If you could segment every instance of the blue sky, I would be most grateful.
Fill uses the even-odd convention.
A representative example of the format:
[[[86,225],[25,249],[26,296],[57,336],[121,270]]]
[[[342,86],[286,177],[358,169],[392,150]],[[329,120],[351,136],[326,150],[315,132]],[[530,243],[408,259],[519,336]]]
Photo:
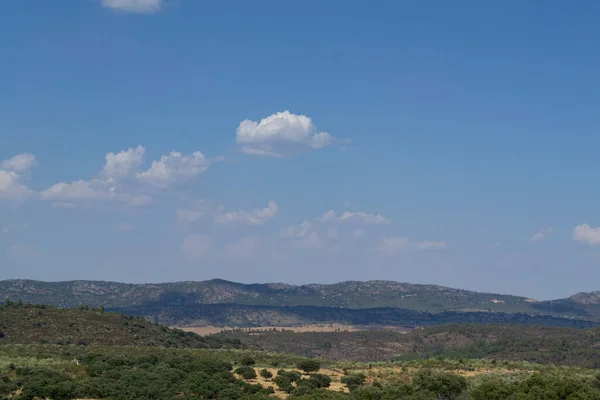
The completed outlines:
[[[221,278],[245,282],[280,281],[298,283],[386,279],[525,295],[545,299],[600,289],[599,145],[600,68],[600,3],[551,1],[457,2],[347,1],[275,2],[164,0],[1,1],[0,6],[0,159],[0,239],[0,279],[23,278],[46,280],[87,279],[146,282]]]

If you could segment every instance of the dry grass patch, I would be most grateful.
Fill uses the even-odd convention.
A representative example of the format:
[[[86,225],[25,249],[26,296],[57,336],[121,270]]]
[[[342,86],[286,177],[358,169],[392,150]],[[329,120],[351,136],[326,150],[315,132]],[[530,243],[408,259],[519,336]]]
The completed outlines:
[[[277,372],[281,369],[285,370],[286,372],[293,371],[300,372],[305,377],[311,376],[306,374],[299,370],[290,368],[263,368],[270,372],[273,374],[273,378],[266,379],[259,375],[262,368],[254,368],[258,376],[255,379],[245,380],[246,382],[255,384],[258,383],[264,388],[272,387],[276,391],[272,396],[283,399],[286,399],[289,395],[283,391],[279,390],[277,385],[272,380],[277,376]],[[343,371],[335,369],[321,369],[317,373],[329,376],[332,379],[330,387],[325,390],[348,392],[347,387],[341,383],[341,379],[344,375]],[[236,373],[236,377],[241,378]]]

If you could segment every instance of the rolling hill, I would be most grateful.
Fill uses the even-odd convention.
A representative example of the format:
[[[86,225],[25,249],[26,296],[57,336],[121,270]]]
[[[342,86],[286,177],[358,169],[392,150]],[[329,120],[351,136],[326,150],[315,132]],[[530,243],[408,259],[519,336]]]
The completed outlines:
[[[70,344],[86,346],[110,346],[114,345],[131,346],[152,346],[186,348],[232,348],[241,346],[238,340],[229,340],[213,337],[202,337],[192,333],[174,329],[149,322],[143,318],[137,318],[114,313],[108,313],[100,309],[62,309],[38,305],[22,304],[14,304],[0,307],[0,345],[7,344]]]
[[[600,367],[600,328],[580,329],[523,325],[519,326],[494,324],[487,325],[471,324],[450,324],[414,330],[408,333],[401,333],[389,330],[379,330],[351,332],[309,332],[297,333],[290,331],[256,330],[232,331],[218,335],[232,339],[238,339],[245,343],[256,346],[272,352],[287,352],[300,356],[364,362],[399,360],[423,360],[433,358],[458,360],[463,359],[487,359],[530,362],[596,368]]]
[[[85,303],[90,306],[123,307],[157,305],[222,304],[235,304],[277,306],[296,306],[303,305],[348,308],[367,308],[390,307],[427,311],[435,311],[465,309],[481,309],[512,312],[533,312],[535,301],[523,297],[476,292],[433,285],[412,284],[389,281],[372,281],[362,282],[350,281],[326,285],[322,284],[313,284],[297,286],[278,283],[254,284],[244,284],[220,280],[150,284],[131,284],[97,281],[46,282],[26,280],[0,280],[0,299],[21,300],[33,303],[45,303],[65,307],[75,307]]]
[[[385,321],[410,325],[412,320],[454,322],[489,320],[495,323],[514,323],[510,320],[566,326],[579,326],[579,321],[600,321],[600,292],[577,294],[569,298],[540,302],[529,298],[502,294],[483,293],[440,286],[403,283],[390,281],[344,282],[329,284],[292,285],[279,283],[244,284],[218,280],[147,284],[132,284],[97,281],[46,282],[27,280],[12,280],[0,281],[0,299],[21,300],[29,303],[48,304],[60,307],[77,307],[83,304],[93,307],[103,306],[126,314],[143,315],[165,323],[179,324],[200,323],[239,323],[243,326],[254,326],[274,318],[286,320],[291,324],[315,321],[360,321],[379,324]],[[454,312],[456,317],[448,320]]]

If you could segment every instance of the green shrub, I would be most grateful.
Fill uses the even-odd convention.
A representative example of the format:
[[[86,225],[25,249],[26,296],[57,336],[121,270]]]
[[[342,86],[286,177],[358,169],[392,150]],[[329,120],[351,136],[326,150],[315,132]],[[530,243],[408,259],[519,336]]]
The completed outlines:
[[[322,374],[312,374],[308,380],[308,381],[311,385],[317,388],[327,388],[329,387],[331,383],[331,379],[329,376]]]
[[[352,392],[364,384],[365,378],[364,374],[355,374],[353,375],[347,375],[342,377],[341,379],[341,383],[345,384],[351,392]]]
[[[252,367],[245,365],[244,366],[238,367],[235,371],[235,373],[239,375],[243,378],[247,380],[251,379],[255,379],[257,376],[256,371]]]
[[[255,359],[249,356],[245,356],[241,358],[239,362],[240,365],[248,366],[252,366],[256,364],[256,363]]]
[[[269,379],[273,377],[273,374],[269,371],[266,369],[262,369],[260,372],[260,376],[264,378],[265,379]]]
[[[297,368],[303,371],[308,374],[308,373],[320,371],[321,365],[320,361],[316,360],[303,360],[297,364]]]

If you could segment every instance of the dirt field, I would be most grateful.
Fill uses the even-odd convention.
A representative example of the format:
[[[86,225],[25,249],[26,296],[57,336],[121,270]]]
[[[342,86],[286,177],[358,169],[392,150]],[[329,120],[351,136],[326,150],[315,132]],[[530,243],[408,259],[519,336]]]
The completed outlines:
[[[282,330],[291,331],[300,333],[305,332],[334,332],[343,331],[349,332],[364,331],[374,329],[374,327],[339,324],[312,324],[292,327],[274,326],[270,326],[247,328],[225,327],[206,326],[200,327],[178,327],[185,331],[190,331],[200,335],[207,335],[219,333],[224,330],[239,329],[250,332],[257,332],[273,330],[273,329],[281,331]],[[375,328],[381,330],[390,330],[405,333],[411,330],[407,328],[379,326]]]

